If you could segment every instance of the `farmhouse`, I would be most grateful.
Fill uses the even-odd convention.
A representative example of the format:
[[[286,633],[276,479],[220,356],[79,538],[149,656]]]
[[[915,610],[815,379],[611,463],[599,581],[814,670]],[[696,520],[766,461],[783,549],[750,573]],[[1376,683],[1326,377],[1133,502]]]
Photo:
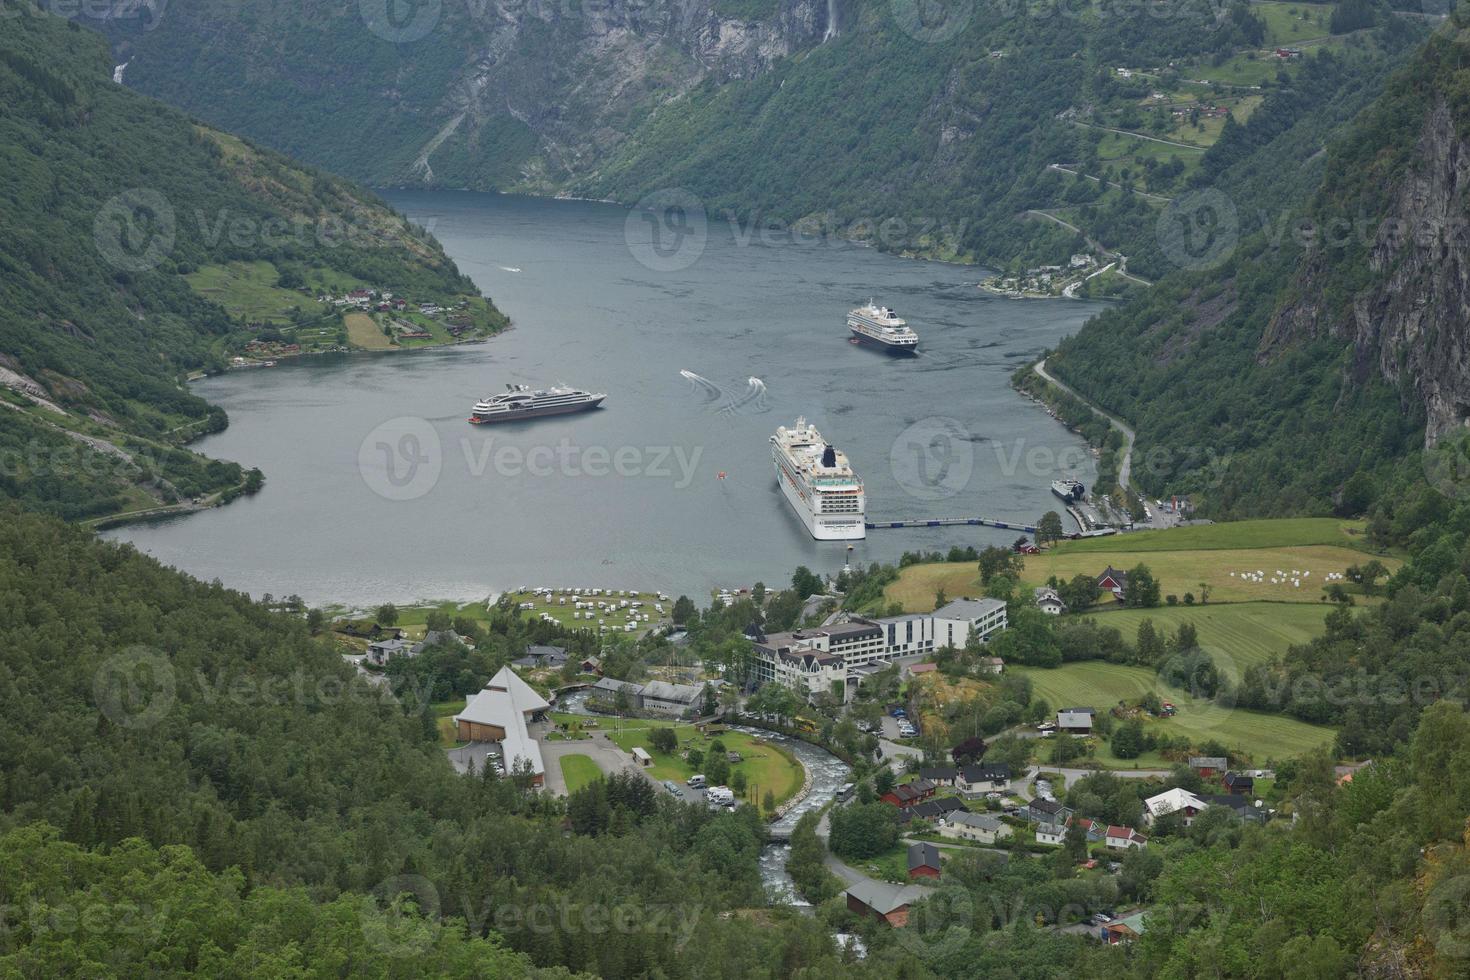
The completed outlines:
[[[941,861],[939,849],[932,843],[918,842],[909,846],[907,854],[908,875],[909,879],[924,878],[939,878],[941,874],[940,865]]]
[[[1175,788],[1145,800],[1145,823],[1151,825],[1158,819],[1173,813],[1183,812],[1186,827],[1190,824],[1197,813],[1204,809],[1207,804],[1195,794],[1183,789]]]
[[[534,785],[543,785],[545,769],[537,741],[529,733],[526,723],[540,719],[551,706],[507,665],[494,675],[483,690],[469,699],[463,711],[453,717],[459,740],[470,742],[494,742],[500,744],[505,767],[511,773],[524,765],[529,765]]]
[[[994,844],[999,840],[1011,836],[1013,832],[1012,828],[998,818],[987,814],[975,814],[967,812],[956,812],[946,818],[939,831],[942,836],[985,844]]]
[[[1210,757],[1196,756],[1189,759],[1189,766],[1205,778],[1209,778],[1218,772],[1224,771],[1228,766],[1228,759],[1224,757]]]
[[[1056,725],[1058,730],[1073,735],[1087,736],[1091,734],[1095,715],[1094,709],[1087,707],[1060,708],[1057,713],[1057,720]]]
[[[954,786],[959,772],[956,767],[932,767],[919,769],[919,776],[937,785]]]
[[[1060,615],[1067,611],[1067,606],[1055,590],[1049,587],[1040,587],[1035,590],[1035,603],[1038,609],[1049,615]]]
[[[1111,592],[1120,602],[1125,597],[1127,585],[1127,573],[1116,569],[1109,565],[1097,578],[1096,583],[1099,589],[1104,592]]]
[[[1074,810],[1054,800],[1034,799],[1023,810],[1023,814],[1029,822],[1044,823],[1051,823],[1063,825],[1072,817]]]
[[[856,914],[871,916],[894,927],[906,926],[911,905],[928,895],[930,890],[921,886],[914,885],[902,886],[866,879],[853,884],[845,893],[848,910]]]
[[[899,823],[907,823],[915,819],[930,820],[947,819],[950,814],[969,812],[963,802],[954,797],[928,799],[899,810]]]

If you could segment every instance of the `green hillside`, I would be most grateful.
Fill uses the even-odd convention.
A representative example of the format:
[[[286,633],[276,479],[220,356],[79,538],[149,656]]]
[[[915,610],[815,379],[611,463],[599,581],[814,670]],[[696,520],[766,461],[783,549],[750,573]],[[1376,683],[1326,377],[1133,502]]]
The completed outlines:
[[[112,83],[107,46],[98,35],[56,17],[6,15],[0,44],[0,223],[0,424],[0,491],[70,519],[94,517],[249,490],[259,482],[232,464],[212,463],[180,448],[190,439],[225,426],[225,416],[188,392],[180,382],[189,374],[218,370],[254,339],[314,346],[312,338],[295,332],[329,326],[335,344],[338,314],[316,302],[315,290],[363,285],[444,301],[462,299],[488,332],[505,323],[431,239],[346,180],[294,166],[280,156],[192,123],[182,114]],[[191,276],[240,261],[268,270],[279,305],[294,295],[293,312],[267,334],[224,295],[191,286]]]

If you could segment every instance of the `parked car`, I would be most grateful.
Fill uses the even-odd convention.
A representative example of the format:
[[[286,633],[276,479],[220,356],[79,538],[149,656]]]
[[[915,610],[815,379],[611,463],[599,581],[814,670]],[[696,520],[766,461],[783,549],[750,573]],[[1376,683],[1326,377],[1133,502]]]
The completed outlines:
[[[1111,917],[1101,912],[1100,912],[1093,915],[1091,920],[1093,924],[1100,926],[1105,926],[1111,921]]]
[[[682,795],[678,786],[673,780],[664,780],[662,784],[669,793],[676,796]]]
[[[687,785],[692,788],[701,789],[706,786],[706,777],[701,774],[691,775],[687,781]]]

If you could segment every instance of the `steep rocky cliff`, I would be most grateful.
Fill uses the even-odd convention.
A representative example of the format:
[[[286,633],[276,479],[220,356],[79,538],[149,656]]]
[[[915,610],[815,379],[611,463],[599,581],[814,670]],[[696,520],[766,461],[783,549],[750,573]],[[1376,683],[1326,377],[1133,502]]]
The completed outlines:
[[[297,4],[203,0],[174,6],[156,24],[122,20],[107,25],[128,84],[197,112],[210,122],[242,131],[320,164],[379,183],[430,183],[440,186],[554,191],[563,188],[607,156],[636,125],[697,85],[758,77],[774,64],[837,36],[839,11],[836,0],[475,0],[466,3],[430,2],[404,8],[386,0],[334,0]]]
[[[1425,444],[1431,445],[1452,430],[1470,425],[1470,139],[1470,117],[1455,99],[1470,78],[1470,72],[1458,67],[1468,49],[1464,38],[1438,37],[1358,127],[1358,138],[1345,143],[1318,198],[1312,219],[1304,225],[1307,257],[1286,302],[1268,325],[1259,355],[1264,361],[1307,338],[1331,337],[1350,343],[1346,380],[1356,385],[1378,377],[1398,387],[1408,410],[1425,413]]]

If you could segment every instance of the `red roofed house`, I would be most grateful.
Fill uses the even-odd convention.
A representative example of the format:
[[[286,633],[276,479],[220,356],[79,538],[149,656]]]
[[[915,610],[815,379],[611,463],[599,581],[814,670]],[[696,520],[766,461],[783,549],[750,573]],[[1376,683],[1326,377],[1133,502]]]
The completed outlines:
[[[1107,830],[1105,842],[1107,847],[1114,849],[1142,848],[1146,846],[1148,840],[1131,827],[1109,826]]]
[[[921,779],[896,786],[880,798],[884,802],[900,808],[907,808],[934,795],[935,789],[935,784],[925,779]]]

